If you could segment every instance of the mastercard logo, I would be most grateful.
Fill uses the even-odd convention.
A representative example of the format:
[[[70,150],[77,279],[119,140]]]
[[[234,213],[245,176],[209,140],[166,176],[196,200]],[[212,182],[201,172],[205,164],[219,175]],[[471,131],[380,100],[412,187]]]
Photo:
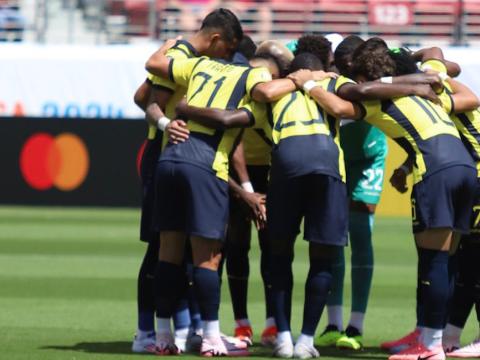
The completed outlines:
[[[76,135],[71,133],[62,133],[56,136],[53,136],[47,133],[36,133],[27,139],[21,151],[20,158],[20,168],[24,179],[28,185],[37,190],[47,190],[53,188],[63,191],[71,191],[76,189],[84,182],[89,170],[89,153],[82,139]]]

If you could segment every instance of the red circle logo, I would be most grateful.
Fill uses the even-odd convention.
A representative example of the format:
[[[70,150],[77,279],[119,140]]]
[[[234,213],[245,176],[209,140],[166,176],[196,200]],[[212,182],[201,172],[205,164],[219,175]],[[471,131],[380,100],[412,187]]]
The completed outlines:
[[[24,179],[28,185],[37,190],[47,190],[54,187],[62,191],[71,191],[79,187],[84,181],[88,173],[89,167],[89,154],[87,148],[81,138],[74,134],[70,133],[63,133],[54,137],[47,133],[37,133],[28,138],[23,147],[20,156],[20,168]]]

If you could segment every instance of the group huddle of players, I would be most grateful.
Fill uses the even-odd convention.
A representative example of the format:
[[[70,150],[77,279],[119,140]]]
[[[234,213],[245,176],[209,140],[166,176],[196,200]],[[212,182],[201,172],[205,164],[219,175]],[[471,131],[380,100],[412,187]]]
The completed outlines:
[[[143,197],[141,239],[149,243],[138,277],[138,328],[132,350],[172,356],[188,350],[206,356],[246,356],[253,336],[247,310],[251,222],[257,226],[261,253],[260,263],[265,295],[266,319],[261,344],[272,347],[274,357],[316,358],[320,355],[314,344],[361,350],[364,319],[373,275],[372,227],[375,208],[381,194],[388,135],[407,152],[406,160],[393,174],[389,181],[399,192],[407,192],[406,176],[413,172],[412,207],[413,232],[418,253],[417,321],[415,330],[399,340],[381,344],[382,348],[391,352],[390,360],[445,359],[445,355],[455,357],[480,357],[480,342],[460,348],[460,334],[474,303],[480,313],[480,284],[477,193],[480,152],[480,118],[478,98],[466,86],[453,79],[461,71],[457,64],[444,59],[440,48],[427,48],[414,53],[402,48],[389,48],[381,38],[362,39],[358,37],[305,35],[287,45],[267,40],[258,46],[244,33],[236,16],[228,9],[216,9],[205,18],[199,31],[187,39],[169,40],[147,60],[148,79],[137,90],[134,101],[145,111],[150,131],[142,162]],[[294,244],[303,220],[303,236],[309,245],[309,269],[305,285],[302,329],[295,342],[291,332]],[[225,262],[236,325],[233,337],[221,334],[218,315],[223,258]],[[342,318],[344,255],[348,234],[352,248],[352,305],[350,321],[345,329]],[[326,304],[329,325],[317,339],[313,339]]]

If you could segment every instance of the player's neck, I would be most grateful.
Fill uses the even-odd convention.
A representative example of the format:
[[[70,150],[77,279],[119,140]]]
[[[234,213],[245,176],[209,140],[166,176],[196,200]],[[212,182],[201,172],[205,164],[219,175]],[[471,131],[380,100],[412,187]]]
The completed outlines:
[[[187,40],[193,47],[197,52],[198,53],[202,54],[207,50],[208,46],[208,45],[200,31],[190,36]]]

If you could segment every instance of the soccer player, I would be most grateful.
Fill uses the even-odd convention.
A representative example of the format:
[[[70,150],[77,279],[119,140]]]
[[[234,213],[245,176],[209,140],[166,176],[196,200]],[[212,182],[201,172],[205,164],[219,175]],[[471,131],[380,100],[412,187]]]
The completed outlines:
[[[135,351],[140,351],[140,348],[151,348],[154,340],[150,334],[154,333],[153,318],[154,306],[153,302],[154,286],[153,276],[158,259],[158,232],[155,237],[152,233],[153,189],[153,175],[162,145],[162,133],[157,131],[154,125],[149,132],[149,137],[156,140],[148,141],[142,164],[142,178],[145,184],[144,198],[142,210],[142,232],[143,238],[150,233],[149,247],[140,271],[139,280],[139,331],[133,346]],[[230,56],[231,45],[223,38],[232,34],[230,19],[235,16],[227,10],[220,9],[212,12],[205,18],[199,31],[186,41],[180,40],[168,52],[168,56],[177,59],[184,59],[202,55],[217,57],[226,57]],[[175,117],[174,109],[179,100],[184,97],[186,89],[162,78],[150,74],[145,84],[141,86],[135,97],[136,101],[149,109],[148,113],[153,113],[157,120],[162,118],[164,128],[169,118]],[[186,340],[190,321],[182,321],[187,326],[180,326],[179,322],[175,322],[175,341],[179,350],[184,351],[186,347]],[[194,340],[194,331],[200,327],[199,320],[194,313],[191,320],[195,320],[192,325],[188,339]],[[185,299],[179,304],[186,304]],[[184,316],[186,309],[182,309]],[[194,345],[191,341],[190,346]]]
[[[190,132],[188,141],[175,144],[168,144],[162,154],[157,169],[157,196],[163,202],[156,215],[161,237],[160,258],[157,274],[158,278],[162,279],[163,285],[158,294],[161,299],[159,309],[161,336],[157,335],[157,346],[160,353],[169,354],[176,352],[168,321],[179,293],[179,279],[181,275],[182,250],[187,236],[191,239],[194,268],[195,290],[199,301],[203,324],[202,354],[212,356],[239,354],[239,349],[231,346],[220,335],[218,312],[220,296],[218,269],[228,213],[228,156],[234,145],[240,131],[236,129],[217,131],[205,127],[193,121],[188,121],[188,128]],[[201,57],[182,61],[172,60],[160,52],[155,67],[151,62],[147,63],[147,70],[163,77],[168,77],[176,83],[187,87],[187,101],[190,105],[223,108],[236,108],[244,96],[251,96],[252,92],[258,85],[272,78],[265,68],[256,69]],[[230,44],[234,45],[243,35],[238,19],[232,22],[232,38]]]
[[[424,302],[425,324],[420,343],[398,354],[390,356],[391,360],[429,359],[438,360],[446,359],[441,342],[443,325],[446,317],[449,286],[448,265],[449,251],[453,245],[453,233],[465,233],[469,231],[469,215],[473,201],[472,197],[476,186],[476,168],[461,141],[458,132],[446,113],[437,105],[414,96],[408,96],[391,100],[363,102],[361,108],[364,114],[364,119],[378,127],[400,145],[414,161],[412,165],[415,185],[412,194],[412,220],[415,239],[419,249],[419,269]],[[395,63],[389,54],[389,50],[383,40],[374,37],[358,47],[354,54],[355,61],[353,72],[358,81],[374,80],[395,74]],[[317,101],[324,101],[325,93],[319,89],[316,94]],[[352,119],[358,113],[352,109]]]

